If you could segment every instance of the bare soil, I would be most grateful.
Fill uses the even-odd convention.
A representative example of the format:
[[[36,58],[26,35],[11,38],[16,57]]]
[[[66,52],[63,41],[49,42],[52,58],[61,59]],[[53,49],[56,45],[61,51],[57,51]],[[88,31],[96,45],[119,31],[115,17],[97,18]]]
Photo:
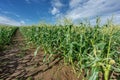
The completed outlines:
[[[35,49],[33,48],[26,48],[25,40],[19,31],[18,29],[15,33],[15,34],[12,39],[12,41],[10,45],[6,45],[5,50],[1,51],[0,52],[0,80],[82,80],[82,76],[81,75],[78,79],[77,77],[74,73],[71,67],[70,66],[64,65],[62,60],[58,58],[57,54],[54,59],[53,59],[48,63],[44,63],[43,60],[44,56],[44,52],[41,48],[35,58],[34,53]]]

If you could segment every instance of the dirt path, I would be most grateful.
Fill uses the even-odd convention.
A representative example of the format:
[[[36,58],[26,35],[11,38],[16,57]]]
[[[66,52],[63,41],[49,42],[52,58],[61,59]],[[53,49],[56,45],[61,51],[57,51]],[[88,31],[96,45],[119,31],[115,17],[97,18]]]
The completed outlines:
[[[18,29],[13,37],[11,44],[7,46],[5,50],[1,52],[0,53],[0,80],[17,80],[15,79],[20,80],[81,80],[81,78],[78,79],[73,72],[71,67],[70,67],[63,65],[62,60],[60,60],[60,59],[56,57],[55,59],[51,60],[51,62],[47,64],[44,64],[43,61],[44,54],[43,50],[39,50],[39,52],[37,56],[35,57],[34,58],[33,54],[35,50],[36,49],[31,48],[31,49],[26,48],[25,41],[20,32],[19,31]]]

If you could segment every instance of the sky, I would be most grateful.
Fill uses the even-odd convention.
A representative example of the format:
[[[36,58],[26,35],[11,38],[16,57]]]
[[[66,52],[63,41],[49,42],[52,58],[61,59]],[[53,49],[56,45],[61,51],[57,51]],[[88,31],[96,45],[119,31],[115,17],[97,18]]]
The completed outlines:
[[[44,22],[50,23],[53,24],[59,19],[63,19],[61,18],[65,17],[70,19],[74,22],[80,21],[86,19],[90,20],[91,23],[95,23],[96,18],[97,16],[101,17],[101,23],[105,23],[107,19],[112,17],[113,15],[114,20],[112,21],[118,24],[120,23],[120,0],[0,0],[0,24],[6,24],[19,26],[22,25],[28,25],[37,24],[43,21]]]

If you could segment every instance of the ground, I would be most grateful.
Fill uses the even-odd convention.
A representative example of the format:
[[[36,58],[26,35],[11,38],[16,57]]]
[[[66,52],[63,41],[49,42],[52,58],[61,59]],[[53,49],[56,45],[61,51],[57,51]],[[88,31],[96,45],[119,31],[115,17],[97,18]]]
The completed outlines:
[[[26,43],[25,45],[25,40],[19,31],[18,29],[13,36],[12,41],[10,44],[6,45],[5,49],[2,51],[0,51],[0,80],[82,80],[82,76],[81,75],[78,79],[77,77],[74,73],[72,68],[69,66],[64,64],[62,59],[57,58],[57,56],[48,63],[47,64],[43,62],[44,54],[44,52],[41,48],[39,51],[36,57],[34,55],[35,48],[27,48]]]

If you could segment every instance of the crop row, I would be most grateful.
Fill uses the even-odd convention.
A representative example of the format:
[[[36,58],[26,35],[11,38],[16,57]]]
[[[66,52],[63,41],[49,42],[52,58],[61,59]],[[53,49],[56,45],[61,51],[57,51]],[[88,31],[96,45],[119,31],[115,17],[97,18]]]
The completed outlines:
[[[33,44],[38,47],[37,48],[35,54],[36,57],[37,51],[40,48],[44,49],[45,55],[49,53],[50,57],[55,54],[57,54],[61,55],[65,63],[67,63],[71,65],[72,66],[74,71],[78,73],[78,77],[83,71],[83,69],[86,76],[85,78],[91,80],[98,80],[99,76],[99,75],[101,72],[104,76],[104,80],[109,80],[110,77],[109,76],[112,71],[120,73],[120,31],[120,27],[118,26],[113,25],[111,26],[105,26],[101,27],[97,26],[93,27],[86,27],[82,25],[78,26],[69,25],[63,26],[49,26],[46,25],[42,26],[36,26],[24,27],[20,27],[20,30],[24,36],[28,41],[28,42]]]
[[[11,40],[12,36],[14,32],[17,28],[17,27],[4,26],[0,26],[0,50],[7,44],[9,44]]]

